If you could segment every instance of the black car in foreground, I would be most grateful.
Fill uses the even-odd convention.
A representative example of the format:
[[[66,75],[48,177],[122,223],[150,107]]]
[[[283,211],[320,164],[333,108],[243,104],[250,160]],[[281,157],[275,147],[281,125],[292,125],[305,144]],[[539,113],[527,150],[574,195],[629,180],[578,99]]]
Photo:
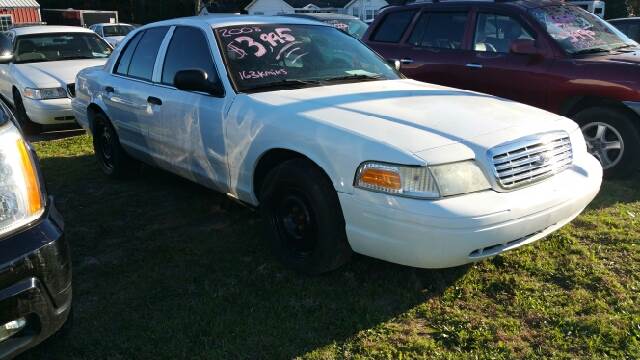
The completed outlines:
[[[72,296],[70,250],[63,233],[63,222],[50,197],[46,195],[36,155],[15,124],[12,113],[4,104],[0,104],[0,359],[11,358],[35,346],[61,329],[70,314]]]

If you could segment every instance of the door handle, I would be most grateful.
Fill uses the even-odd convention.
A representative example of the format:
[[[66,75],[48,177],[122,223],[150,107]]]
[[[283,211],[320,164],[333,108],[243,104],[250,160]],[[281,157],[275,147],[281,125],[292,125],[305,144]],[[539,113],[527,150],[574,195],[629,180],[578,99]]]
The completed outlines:
[[[415,61],[412,59],[408,58],[404,58],[400,60],[401,64],[411,64]]]
[[[105,92],[110,93],[114,93],[115,91],[115,89],[114,88],[110,86],[107,86],[104,88]]]
[[[156,97],[150,96],[147,98],[147,102],[150,104],[161,106],[162,104],[162,100]]]
[[[475,69],[482,69],[483,67],[483,65],[474,63],[469,63],[464,66]]]

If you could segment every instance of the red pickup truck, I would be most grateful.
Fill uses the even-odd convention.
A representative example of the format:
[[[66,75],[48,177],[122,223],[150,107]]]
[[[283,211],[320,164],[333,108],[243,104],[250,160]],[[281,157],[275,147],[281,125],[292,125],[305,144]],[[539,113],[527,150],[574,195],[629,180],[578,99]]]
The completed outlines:
[[[487,93],[538,107],[572,118],[581,125],[591,153],[600,160],[607,176],[627,176],[638,169],[640,154],[640,47],[614,27],[596,16],[568,3],[553,0],[479,1],[454,1],[438,2],[432,2],[389,7],[378,17],[363,37],[363,41],[388,60],[399,60],[403,74],[417,80]]]

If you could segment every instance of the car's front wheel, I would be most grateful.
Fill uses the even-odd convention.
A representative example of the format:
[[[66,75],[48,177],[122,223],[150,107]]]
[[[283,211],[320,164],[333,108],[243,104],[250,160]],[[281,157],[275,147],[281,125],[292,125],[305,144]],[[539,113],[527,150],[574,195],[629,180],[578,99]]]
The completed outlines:
[[[21,94],[16,90],[14,90],[13,99],[14,97],[15,116],[18,123],[20,127],[24,133],[30,135],[34,135],[39,134],[42,130],[42,125],[32,122],[29,118],[26,112],[22,98]]]
[[[99,113],[94,116],[93,142],[95,155],[103,171],[107,176],[120,179],[130,177],[138,167],[137,161],[130,157],[122,147],[120,143],[118,135],[110,121],[104,115]]]
[[[581,127],[588,147],[588,151],[600,161],[603,168],[605,177],[612,178],[627,177],[637,170],[640,164],[640,134],[632,116],[624,111],[619,109],[603,107],[596,107],[583,110],[573,118]]]
[[[337,194],[326,174],[316,165],[305,159],[293,159],[283,163],[270,172],[263,183],[260,193],[260,203],[261,214],[266,224],[269,242],[274,254],[287,266],[305,274],[319,274],[333,270],[345,264],[350,258],[352,252],[346,237],[344,219]]]

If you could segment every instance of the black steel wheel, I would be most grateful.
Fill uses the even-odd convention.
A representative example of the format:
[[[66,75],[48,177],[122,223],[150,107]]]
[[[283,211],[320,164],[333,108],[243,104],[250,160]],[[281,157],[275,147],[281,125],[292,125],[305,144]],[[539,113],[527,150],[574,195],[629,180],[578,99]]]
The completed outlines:
[[[319,274],[333,270],[345,264],[350,258],[352,252],[346,237],[344,219],[337,194],[330,180],[322,170],[307,159],[294,159],[285,162],[275,168],[267,175],[260,192],[260,210],[265,223],[270,245],[277,258],[287,266],[297,271],[308,274]]]
[[[95,155],[103,171],[107,176],[115,178],[126,178],[131,176],[137,169],[139,164],[132,158],[128,155],[121,145],[116,131],[108,119],[102,114],[96,114],[94,117],[93,142]]]

